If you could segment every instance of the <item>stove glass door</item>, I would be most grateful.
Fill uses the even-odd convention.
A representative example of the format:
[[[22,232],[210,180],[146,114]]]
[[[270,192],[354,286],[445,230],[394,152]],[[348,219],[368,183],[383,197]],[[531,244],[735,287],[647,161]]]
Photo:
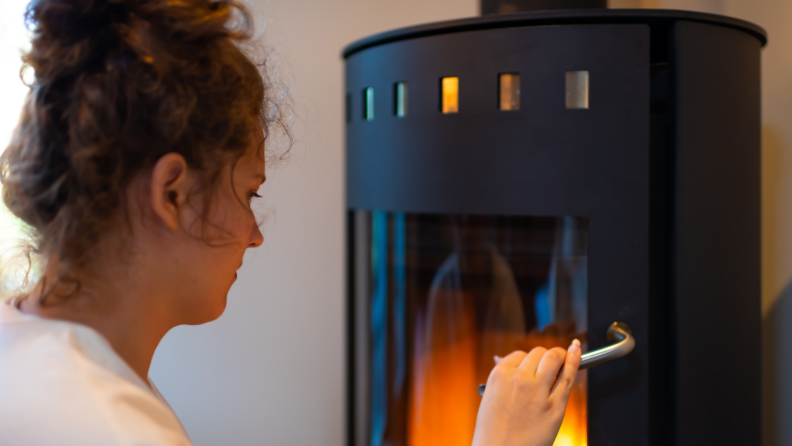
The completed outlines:
[[[485,383],[494,364],[493,356],[504,356],[515,350],[529,351],[536,346],[565,348],[577,337],[586,352],[588,267],[587,263],[588,219],[571,216],[548,217],[424,214],[353,211],[353,241],[354,369],[355,445],[360,446],[470,446],[479,405],[478,384]],[[555,446],[582,446],[587,444],[587,392],[586,371],[580,371]]]

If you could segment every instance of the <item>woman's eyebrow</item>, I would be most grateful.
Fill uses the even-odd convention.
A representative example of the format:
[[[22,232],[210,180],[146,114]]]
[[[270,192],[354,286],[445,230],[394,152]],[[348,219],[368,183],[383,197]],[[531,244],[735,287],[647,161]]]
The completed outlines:
[[[256,178],[261,179],[261,184],[263,184],[266,180],[266,175],[264,174],[257,174],[253,177]]]

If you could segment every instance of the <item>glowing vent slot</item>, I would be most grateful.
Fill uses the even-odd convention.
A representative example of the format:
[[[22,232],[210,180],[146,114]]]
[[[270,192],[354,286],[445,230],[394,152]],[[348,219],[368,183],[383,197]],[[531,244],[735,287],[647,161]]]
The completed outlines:
[[[520,73],[504,73],[499,75],[499,89],[500,95],[499,106],[500,110],[520,110]]]
[[[458,77],[446,77],[441,79],[441,110],[443,114],[457,113],[459,109],[459,103],[458,99],[459,89],[459,81]]]

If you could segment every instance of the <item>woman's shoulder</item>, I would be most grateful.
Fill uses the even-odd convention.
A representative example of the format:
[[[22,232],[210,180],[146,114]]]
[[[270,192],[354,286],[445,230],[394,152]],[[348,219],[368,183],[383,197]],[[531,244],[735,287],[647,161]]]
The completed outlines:
[[[46,320],[23,314],[11,305],[0,303],[0,419],[0,445],[103,445],[191,445],[176,416],[123,361],[100,335],[87,327],[67,322]]]

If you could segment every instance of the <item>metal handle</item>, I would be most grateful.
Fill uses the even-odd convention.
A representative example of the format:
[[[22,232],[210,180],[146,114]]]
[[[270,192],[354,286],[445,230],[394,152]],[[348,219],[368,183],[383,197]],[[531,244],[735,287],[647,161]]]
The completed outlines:
[[[608,329],[606,333],[607,339],[615,344],[582,355],[579,370],[587,369],[624,356],[631,352],[634,349],[635,343],[631,330],[627,324],[622,322],[614,322]]]
[[[631,330],[627,324],[623,322],[614,322],[608,329],[606,333],[607,339],[613,344],[598,350],[593,351],[582,355],[579,370],[587,369],[624,356],[631,352],[634,349],[635,343]],[[478,393],[483,396],[487,384],[482,384],[478,386]]]

